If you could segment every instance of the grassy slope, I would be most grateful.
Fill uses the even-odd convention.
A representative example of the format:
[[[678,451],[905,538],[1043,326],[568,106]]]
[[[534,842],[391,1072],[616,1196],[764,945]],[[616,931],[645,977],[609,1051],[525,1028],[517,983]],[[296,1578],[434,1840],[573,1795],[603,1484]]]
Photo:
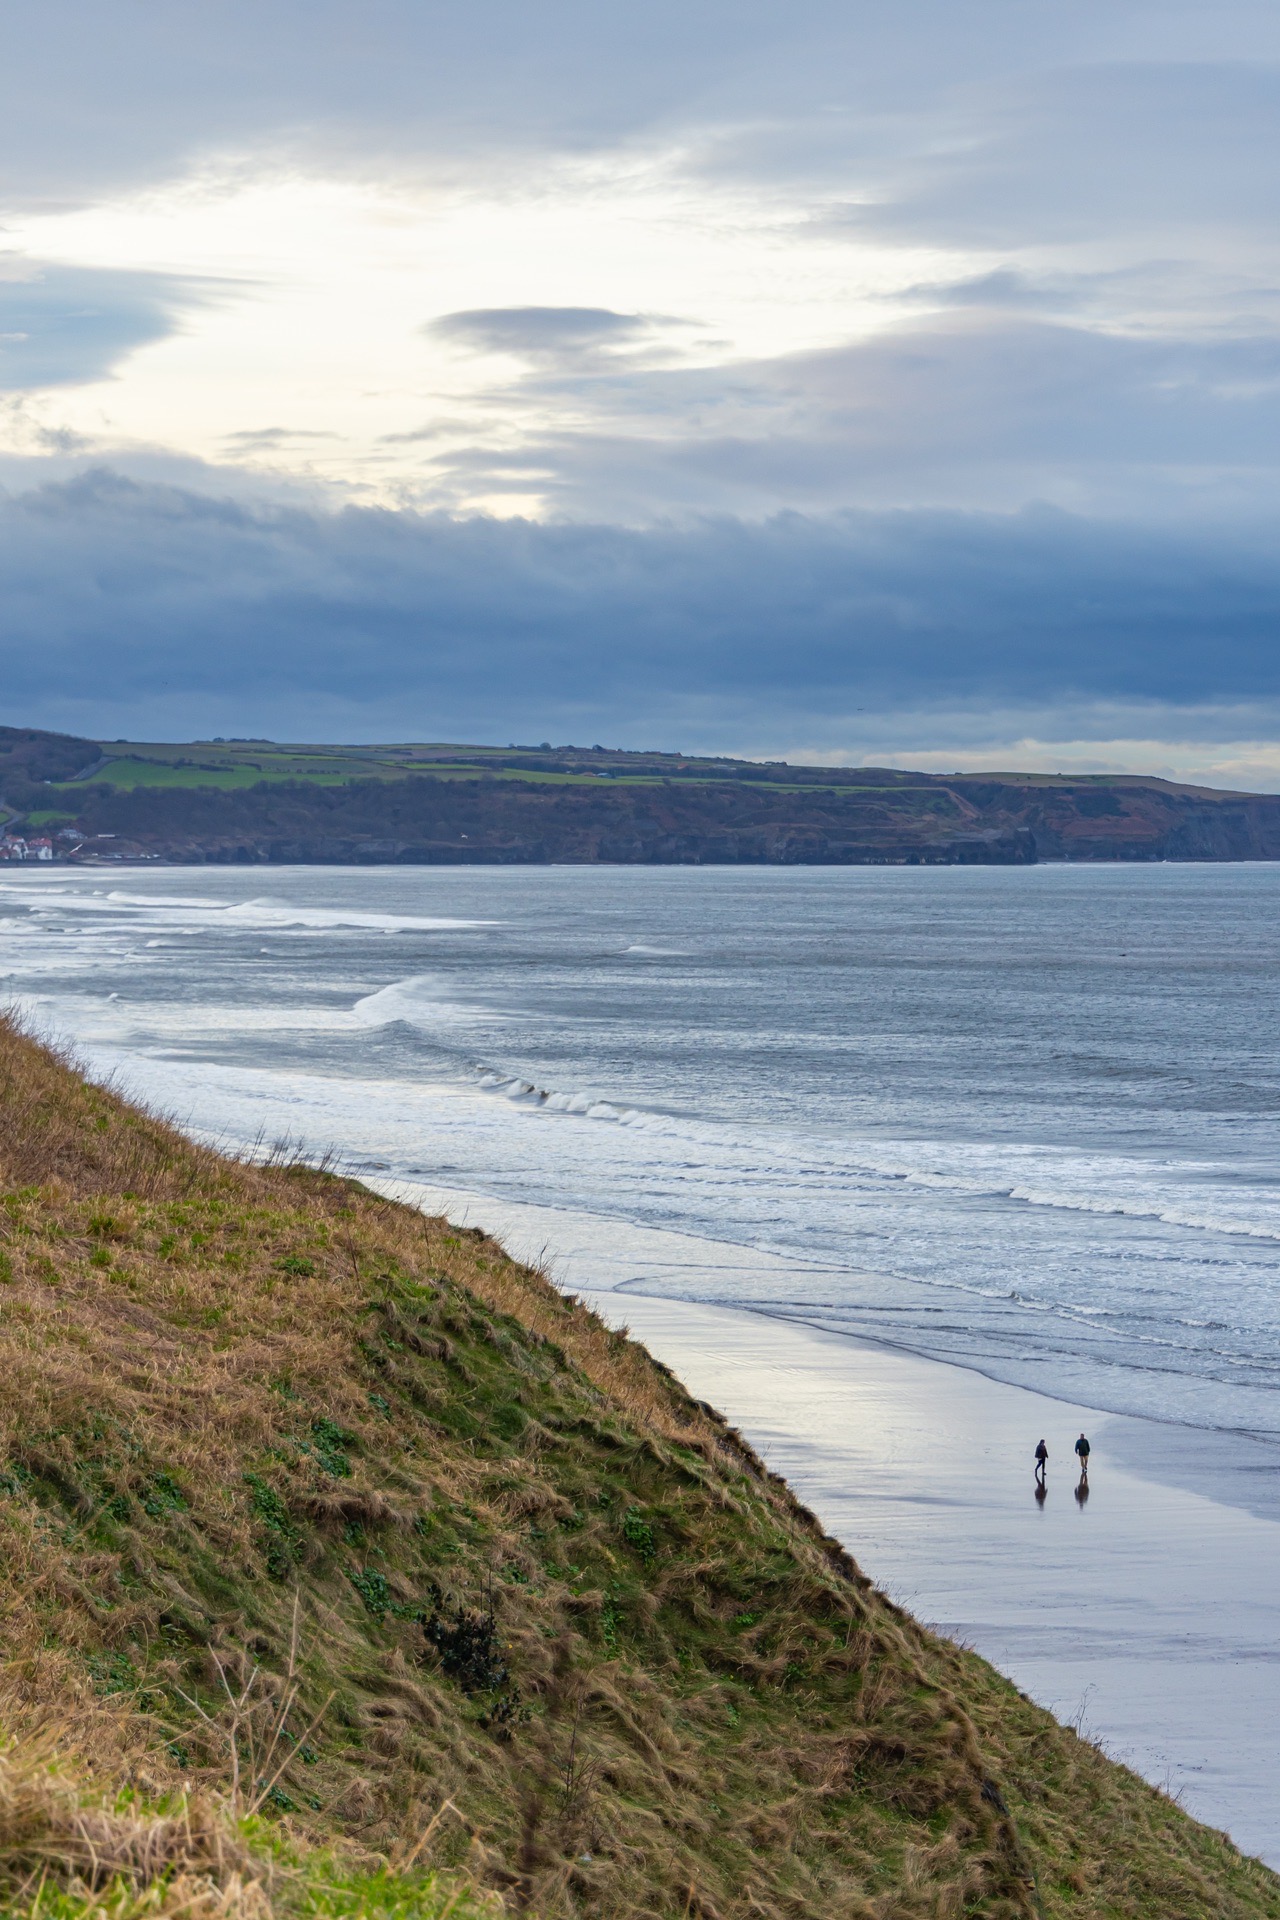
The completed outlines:
[[[119,1912],[423,1914],[478,1912],[478,1897],[378,1868],[378,1856],[469,1874],[535,1915],[733,1917],[1028,1915],[1280,1916],[1280,1882],[1033,1706],[981,1661],[928,1634],[881,1596],[739,1440],[644,1353],[485,1240],[381,1201],[353,1184],[294,1167],[245,1168],[205,1152],[80,1078],[24,1038],[0,1028],[0,1459],[0,1616],[8,1658],[0,1713],[18,1740],[55,1726],[64,1763],[96,1780],[85,1806],[157,1807],[163,1829],[223,1836],[171,1849],[102,1843],[98,1878],[127,1871]],[[64,1887],[77,1848],[5,1811],[49,1776],[20,1746],[0,1769],[0,1873],[9,1912],[29,1911],[35,1867],[51,1867],[42,1915],[88,1912]],[[292,1860],[264,1880],[264,1819]]]

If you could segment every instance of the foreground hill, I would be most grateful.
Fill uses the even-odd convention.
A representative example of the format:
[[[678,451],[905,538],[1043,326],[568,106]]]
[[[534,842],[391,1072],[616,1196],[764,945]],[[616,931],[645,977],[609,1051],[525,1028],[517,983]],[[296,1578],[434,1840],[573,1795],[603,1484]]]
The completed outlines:
[[[18,833],[63,833],[57,850],[75,859],[154,858],[177,862],[761,864],[1027,864],[1039,859],[1202,860],[1280,859],[1280,795],[1234,794],[1130,776],[1077,778],[1011,774],[936,776],[885,769],[833,769],[590,749],[451,746],[283,747],[270,742],[106,743],[0,728],[0,789]]]
[[[1150,1920],[1280,1916],[1280,1881],[1033,1705],[982,1661],[927,1632],[885,1599],[734,1433],[645,1353],[486,1239],[396,1206],[322,1170],[230,1163],[111,1096],[10,1028],[0,1027],[0,1598],[7,1660],[0,1715],[14,1744],[0,1754],[0,1900],[6,1913],[70,1916],[471,1915],[492,1895],[516,1913],[667,1920],[908,1920],[908,1916],[1148,1916]]]

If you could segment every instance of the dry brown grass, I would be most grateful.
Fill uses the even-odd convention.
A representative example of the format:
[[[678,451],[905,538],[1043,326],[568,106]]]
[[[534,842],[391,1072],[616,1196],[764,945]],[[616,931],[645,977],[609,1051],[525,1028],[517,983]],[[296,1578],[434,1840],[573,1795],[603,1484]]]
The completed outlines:
[[[179,1793],[163,1811],[150,1808],[130,1793],[110,1795],[62,1766],[52,1728],[40,1742],[11,1742],[0,1754],[0,1912],[38,1920],[256,1920],[501,1920],[504,1904],[463,1876],[425,1876],[417,1870],[419,1855],[447,1810],[438,1810],[415,1846],[403,1848],[389,1870],[382,1864],[264,1847],[245,1838],[253,1824],[236,1820],[227,1803]]]
[[[13,1905],[51,1879],[76,1882],[90,1892],[120,1881],[139,1891],[166,1881],[166,1898],[174,1893],[194,1910],[245,1913],[267,1910],[257,1866],[220,1807],[200,1796],[181,1797],[173,1813],[146,1812],[92,1789],[82,1780],[60,1770],[56,1760],[57,1743],[47,1730],[42,1740],[13,1741],[0,1755],[0,1890]]]
[[[113,1783],[272,1808],[299,1843],[345,1841],[401,1861],[445,1800],[462,1813],[433,1832],[422,1857],[472,1866],[541,1919],[914,1920],[916,1916],[1142,1916],[1199,1920],[1280,1914],[1280,1883],[1028,1703],[980,1661],[929,1635],[882,1597],[737,1436],[647,1355],[479,1233],[460,1231],[305,1167],[237,1164],[196,1147],[12,1031],[0,1031],[0,1625],[9,1657],[7,1723],[22,1734],[57,1716],[66,1749]],[[161,1881],[130,1867],[132,1888],[186,1887],[188,1898],[257,1900],[241,1868],[176,1857]],[[450,1634],[493,1613],[495,1637],[478,1687],[445,1657]],[[69,1824],[66,1861],[88,1858]]]

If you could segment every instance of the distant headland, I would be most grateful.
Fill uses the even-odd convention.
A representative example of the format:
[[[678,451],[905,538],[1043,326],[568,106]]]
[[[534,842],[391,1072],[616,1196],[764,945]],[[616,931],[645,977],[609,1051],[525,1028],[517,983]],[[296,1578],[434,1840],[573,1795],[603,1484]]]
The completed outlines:
[[[1140,776],[1000,772],[941,775],[883,768],[824,767],[604,748],[433,743],[346,746],[233,739],[180,743],[106,742],[30,729],[0,727],[0,859],[11,861],[376,864],[1023,865],[1044,861],[1227,861],[1280,859],[1280,795],[1226,792]]]

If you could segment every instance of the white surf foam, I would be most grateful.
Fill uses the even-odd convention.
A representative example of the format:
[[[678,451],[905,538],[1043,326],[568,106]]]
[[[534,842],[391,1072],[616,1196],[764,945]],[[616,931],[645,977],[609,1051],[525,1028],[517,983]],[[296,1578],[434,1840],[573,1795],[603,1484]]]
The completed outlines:
[[[0,897],[21,899],[33,917],[55,912],[99,917],[110,914],[127,921],[168,920],[175,914],[197,917],[192,924],[202,930],[219,926],[281,929],[451,932],[496,927],[503,923],[490,919],[305,906],[264,895],[240,901],[198,896],[135,893],[122,889],[88,891],[65,886],[44,887],[34,899],[27,894],[28,882],[0,882]],[[46,904],[51,898],[59,902],[56,908]]]
[[[706,1149],[717,1164],[741,1155],[756,1173],[787,1173],[792,1180],[899,1181],[941,1192],[1013,1201],[1027,1206],[1152,1220],[1197,1231],[1280,1240],[1280,1189],[1239,1183],[1239,1168],[1198,1161],[1181,1162],[1078,1152],[1034,1145],[864,1139],[845,1140],[826,1155],[814,1139],[780,1130],[762,1138],[759,1133],[741,1136],[716,1124],[625,1105],[599,1092],[554,1090],[492,1068],[481,1076],[480,1087],[546,1111],[613,1123],[660,1138]]]
[[[467,1002],[443,990],[438,976],[413,974],[355,1000],[351,1015],[359,1025],[372,1028],[401,1023],[429,1032],[442,1026],[455,1026],[465,1023],[500,1023],[505,1017],[501,1010]]]

